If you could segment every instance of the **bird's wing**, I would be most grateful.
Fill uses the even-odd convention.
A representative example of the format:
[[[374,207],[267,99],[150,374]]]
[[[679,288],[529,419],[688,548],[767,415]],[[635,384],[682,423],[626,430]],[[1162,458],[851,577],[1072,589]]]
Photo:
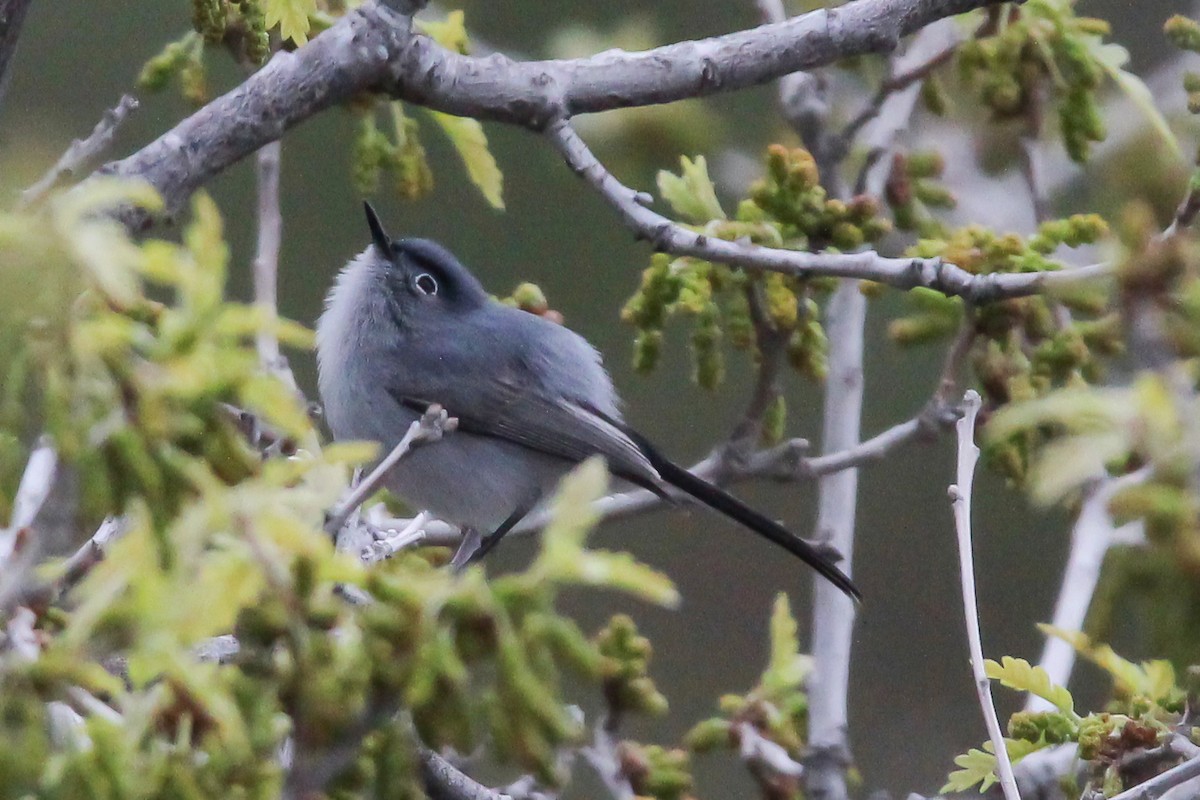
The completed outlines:
[[[578,381],[566,381],[544,374],[545,369],[597,370],[605,378],[602,386],[611,396],[611,388],[593,350],[580,339],[582,347],[571,361],[564,363],[559,352],[542,352],[536,343],[530,352],[528,342],[548,342],[545,347],[554,347],[554,339],[528,338],[525,350],[502,346],[447,349],[438,360],[440,369],[394,382],[386,388],[398,403],[420,412],[433,403],[441,404],[451,416],[459,418],[459,431],[503,440],[574,463],[595,455],[605,456],[612,474],[661,493],[657,473],[640,447],[609,415],[596,410],[594,404],[612,406],[612,397],[590,398],[573,391]],[[487,363],[480,362],[486,350]]]

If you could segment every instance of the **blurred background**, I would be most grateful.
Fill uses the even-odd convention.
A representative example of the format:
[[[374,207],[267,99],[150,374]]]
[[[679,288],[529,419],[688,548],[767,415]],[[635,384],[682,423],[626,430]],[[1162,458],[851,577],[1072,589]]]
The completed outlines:
[[[661,367],[648,377],[631,370],[632,331],[617,316],[651,256],[594,193],[565,169],[549,146],[528,132],[496,125],[485,126],[504,179],[505,212],[492,210],[468,181],[456,155],[428,121],[422,141],[429,150],[437,187],[419,202],[400,201],[385,185],[376,202],[392,234],[436,237],[457,252],[493,292],[506,296],[519,281],[536,281],[569,324],[600,348],[623,395],[629,420],[680,462],[691,464],[727,433],[741,409],[751,371],[746,360],[731,355],[725,385],[712,394],[692,385],[685,330],[668,339]],[[857,628],[851,684],[851,740],[865,789],[932,792],[943,783],[953,757],[985,738],[968,668],[947,484],[953,479],[953,441],[945,435],[937,443],[912,445],[862,472],[854,573],[866,599]],[[591,631],[616,610],[629,611],[656,646],[652,672],[672,704],[668,719],[631,724],[629,736],[671,744],[692,724],[713,712],[719,694],[751,688],[765,665],[767,621],[775,592],[787,591],[806,636],[812,576],[808,571],[733,525],[701,512],[665,511],[601,527],[595,545],[629,550],[674,578],[685,600],[681,610],[670,612],[590,593],[569,597],[570,611]],[[190,5],[182,1],[132,3],[115,0],[60,0],[33,4],[0,113],[0,185],[9,200],[50,166],[73,137],[83,136],[133,83],[143,63],[189,27]],[[369,240],[349,172],[353,115],[335,108],[289,134],[283,144],[284,242],[280,280],[282,314],[312,326],[335,272]],[[1033,623],[1049,619],[1068,542],[1069,521],[1062,513],[1032,509],[1022,495],[985,471],[976,484],[977,565],[985,652],[1037,659],[1043,642]],[[507,3],[466,2],[467,28],[491,47],[532,57],[585,52],[617,43],[634,47],[722,33],[758,24],[754,3],[526,0]],[[739,165],[715,174],[746,174],[770,141],[792,140],[776,110],[774,85],[659,112],[618,112],[588,121],[581,129],[627,184],[653,190],[656,169],[678,169],[678,155],[707,155],[712,165]],[[885,335],[886,322],[901,306],[901,297],[891,292],[873,302],[868,332],[864,437],[912,416],[925,403],[940,365],[941,348],[900,350]],[[1080,11],[1112,20],[1115,40],[1131,48],[1135,69],[1145,75],[1168,50],[1159,32],[1163,19],[1187,6],[1164,0],[1083,0]],[[254,177],[251,159],[222,175],[209,186],[227,220],[235,292],[248,299],[254,235]],[[111,158],[123,157],[164,132],[190,110],[175,91],[147,96],[122,131]],[[737,492],[808,536],[814,520],[814,485],[739,485]],[[753,785],[733,756],[721,754],[695,760],[700,795],[748,794]],[[788,376],[789,434],[819,442],[822,387]],[[1114,645],[1128,657],[1147,657],[1134,610],[1130,609]],[[1107,684],[1084,664],[1077,673],[1077,701],[1087,708],[1102,699]],[[529,557],[533,542],[523,538],[505,543],[489,568],[500,571]],[[1103,201],[1103,191],[1071,192],[1057,210],[1086,213]],[[313,354],[293,353],[291,361],[306,392],[316,398]],[[235,85],[239,73],[226,59],[215,58],[210,80],[215,93]],[[1022,700],[1000,689],[1002,717]],[[1160,188],[1168,206],[1179,196],[1175,185]],[[1088,188],[1094,174],[1080,170],[1080,185]]]

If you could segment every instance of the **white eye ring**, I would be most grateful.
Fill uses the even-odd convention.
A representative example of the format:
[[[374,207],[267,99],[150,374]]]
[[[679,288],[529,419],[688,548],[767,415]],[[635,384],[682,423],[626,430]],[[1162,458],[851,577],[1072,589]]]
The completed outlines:
[[[417,290],[426,295],[436,295],[438,291],[438,284],[435,278],[428,273],[420,273],[414,279],[413,283]]]

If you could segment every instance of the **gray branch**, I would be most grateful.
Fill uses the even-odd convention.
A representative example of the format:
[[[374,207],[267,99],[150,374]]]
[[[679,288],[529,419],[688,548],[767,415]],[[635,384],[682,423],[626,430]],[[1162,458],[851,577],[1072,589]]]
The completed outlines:
[[[21,206],[28,207],[38,204],[54,189],[73,179],[82,179],[95,169],[111,146],[118,130],[129,115],[139,107],[138,101],[134,96],[127,94],[121,97],[116,106],[106,111],[89,135],[83,139],[76,139],[51,168],[35,184],[24,191],[21,196]]]
[[[745,88],[850,56],[893,51],[901,38],[939,19],[993,4],[998,0],[860,0],[842,8],[817,11],[779,23],[698,41],[683,42],[638,53],[610,51],[583,59],[515,62],[502,55],[471,57],[449,52],[423,36],[411,33],[411,19],[378,2],[366,2],[290,56],[277,58],[232,91],[221,96],[130,157],[105,166],[105,173],[147,179],[164,197],[169,209],[178,209],[189,195],[213,176],[315,114],[366,90],[388,91],[402,99],[448,113],[507,122],[538,129],[559,118],[623,107],[650,105]],[[140,217],[127,222],[143,226],[149,221]]]
[[[10,75],[9,67],[21,33],[26,15],[32,0],[0,0],[0,103],[2,103]]]
[[[658,250],[746,268],[768,270],[801,277],[819,276],[869,280],[905,290],[923,286],[978,304],[1034,294],[1104,277],[1111,272],[1111,264],[1099,264],[1050,272],[972,274],[939,258],[889,258],[870,250],[851,254],[817,253],[778,249],[719,239],[686,228],[646,207],[650,196],[624,186],[599,161],[564,118],[548,126],[547,134],[569,166],[598,192],[640,238],[650,241]]]

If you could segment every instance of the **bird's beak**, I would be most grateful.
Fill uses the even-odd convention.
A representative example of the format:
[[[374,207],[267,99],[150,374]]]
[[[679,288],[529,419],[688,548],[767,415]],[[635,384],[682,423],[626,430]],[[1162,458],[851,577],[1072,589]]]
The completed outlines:
[[[385,231],[377,213],[369,202],[364,201],[364,210],[371,233],[373,243],[377,248],[382,256],[387,257],[391,256],[391,239]]]

